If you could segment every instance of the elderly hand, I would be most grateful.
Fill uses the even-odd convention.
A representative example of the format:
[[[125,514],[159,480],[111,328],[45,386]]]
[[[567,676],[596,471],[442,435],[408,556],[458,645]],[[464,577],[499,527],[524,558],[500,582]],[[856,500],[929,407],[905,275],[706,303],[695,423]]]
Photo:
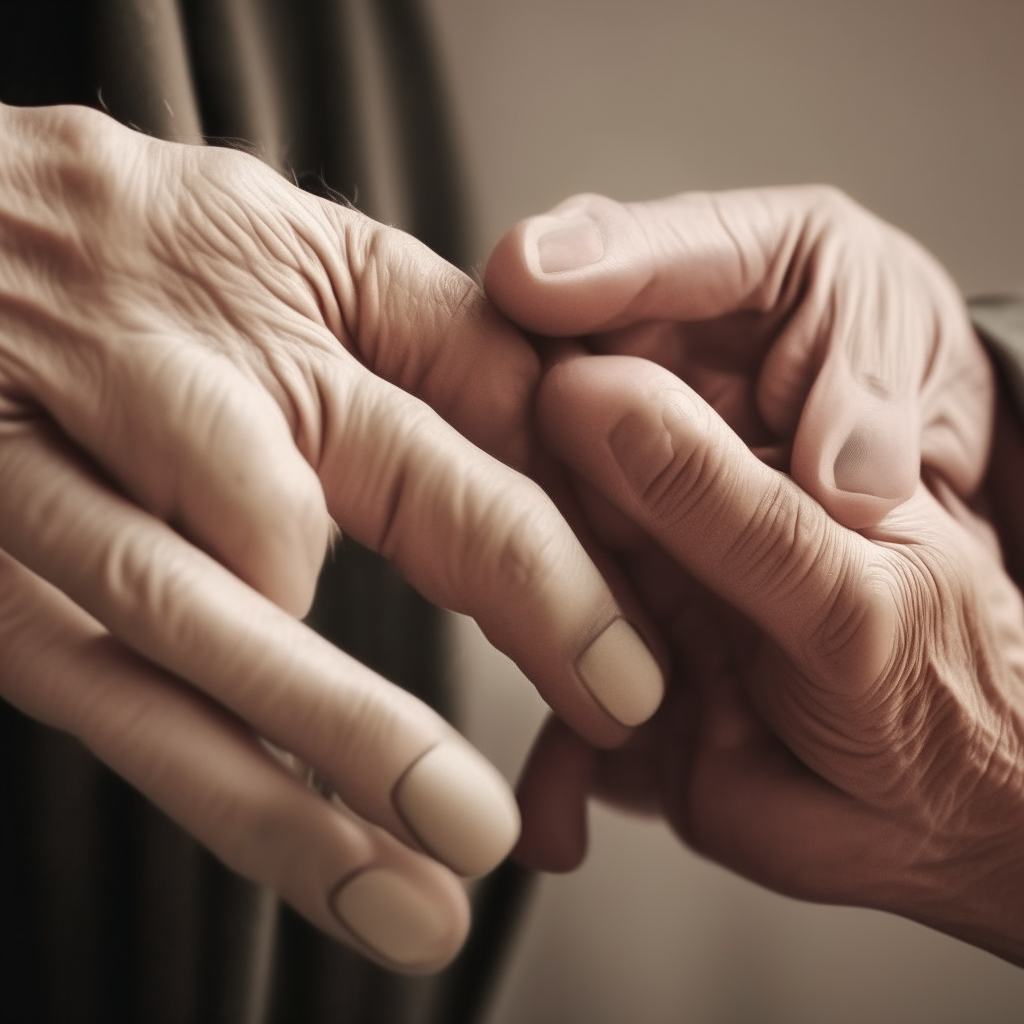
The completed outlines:
[[[655,710],[662,676],[591,562],[542,490],[514,470],[530,462],[529,406],[540,368],[526,341],[492,312],[470,281],[409,237],[298,190],[256,160],[236,152],[163,143],[129,131],[92,110],[0,108],[0,692],[35,717],[73,733],[235,869],[272,886],[320,928],[396,968],[433,970],[455,954],[467,929],[467,901],[456,875],[489,871],[513,845],[519,825],[514,801],[497,772],[433,712],[316,636],[295,618],[308,608],[332,521],[388,558],[431,600],[476,617],[486,634],[521,666],[557,711],[596,744],[614,743]],[[311,764],[339,796],[331,803],[310,792],[269,754],[261,738]]]
[[[585,196],[521,225],[501,241],[487,269],[486,288],[508,314],[537,332],[586,335],[591,349],[652,356],[564,354],[542,381],[537,410],[549,446],[574,472],[591,527],[618,560],[671,647],[675,677],[662,711],[620,752],[598,753],[556,723],[541,737],[521,786],[524,858],[546,866],[570,867],[583,853],[582,807],[588,787],[634,808],[658,809],[699,850],[759,882],[794,896],[894,910],[1024,963],[1024,886],[1019,867],[1024,844],[1024,609],[989,526],[967,506],[986,465],[992,409],[991,373],[952,284],[920,247],[830,190],[794,189],[679,198],[629,207]]]

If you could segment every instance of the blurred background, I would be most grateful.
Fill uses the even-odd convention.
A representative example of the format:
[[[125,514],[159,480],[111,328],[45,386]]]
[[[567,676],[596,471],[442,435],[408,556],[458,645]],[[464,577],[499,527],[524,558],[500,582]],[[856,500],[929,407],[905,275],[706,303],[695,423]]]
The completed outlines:
[[[818,181],[832,183],[921,240],[939,256],[967,294],[1024,287],[1024,4],[1018,0],[872,0],[856,3],[822,0],[428,0],[465,167],[473,224],[470,251],[480,267],[495,240],[514,222],[579,191],[599,191],[623,200],[643,200],[679,191]],[[759,889],[689,854],[661,826],[593,808],[590,858],[575,875],[544,878],[534,897],[489,1018],[490,1024],[666,1024],[754,1024],[1018,1022],[1024,1019],[1024,971],[934,932],[878,912],[804,905]],[[513,779],[545,710],[512,665],[492,652],[469,620],[451,620],[451,664],[460,688],[463,722],[471,738]],[[377,157],[371,206],[382,218],[402,223],[403,212],[389,181],[385,124],[372,116],[365,119]]]

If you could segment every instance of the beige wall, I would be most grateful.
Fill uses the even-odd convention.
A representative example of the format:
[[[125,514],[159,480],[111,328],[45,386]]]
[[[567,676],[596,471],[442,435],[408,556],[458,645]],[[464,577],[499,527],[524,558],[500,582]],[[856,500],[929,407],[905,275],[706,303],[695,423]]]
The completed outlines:
[[[1024,284],[1024,2],[913,0],[859,2],[824,0],[592,0],[431,0],[471,179],[479,260],[508,225],[574,192],[595,189],[623,199],[642,199],[680,190],[819,180],[833,182],[923,240],[943,259],[967,292]],[[802,905],[764,892],[694,858],[657,827],[595,811],[592,854],[580,873],[544,882],[493,1013],[492,1024],[653,1024],[663,1022],[949,1024],[1024,1021],[1024,972],[923,928],[877,913]],[[543,710],[515,669],[490,654],[470,623],[456,620],[457,663],[471,736],[513,776]]]

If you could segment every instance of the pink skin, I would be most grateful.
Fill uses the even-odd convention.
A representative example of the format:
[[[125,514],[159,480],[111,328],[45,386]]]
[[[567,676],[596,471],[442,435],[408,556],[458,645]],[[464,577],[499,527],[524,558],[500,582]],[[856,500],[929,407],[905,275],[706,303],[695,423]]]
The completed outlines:
[[[559,713],[596,745],[612,745],[653,712],[663,688],[653,666],[645,704],[620,680],[582,671],[584,653],[621,614],[610,590],[551,500],[526,475],[535,454],[530,407],[541,371],[536,351],[488,303],[474,283],[407,235],[302,192],[257,160],[239,152],[151,140],[83,108],[0,107],[0,695],[37,718],[73,733],[234,868],[274,887],[315,924],[396,968],[434,970],[455,955],[468,926],[468,902],[458,875],[488,871],[516,842],[519,815],[505,782],[441,717],[316,636],[297,619],[308,607],[333,525],[387,556],[426,597],[474,616],[488,636],[521,666]],[[260,742],[261,737],[313,767],[345,804],[326,802],[306,789]],[[650,662],[642,641],[619,626],[619,648]]]
[[[633,809],[663,814],[687,843],[753,880],[802,898],[877,907],[907,915],[1024,964],[1024,886],[1019,867],[1024,845],[1024,605],[1002,562],[995,530],[973,508],[988,458],[994,399],[991,371],[954,288],[934,261],[915,244],[830,189],[805,188],[676,197],[656,203],[621,205],[597,196],[575,197],[548,215],[523,222],[502,239],[488,263],[484,286],[501,310],[533,332],[581,339],[555,347],[536,405],[544,438],[573,483],[561,500],[598,557],[614,562],[658,627],[671,653],[672,677],[662,710],[619,751],[598,751],[554,720],[541,735],[519,787],[525,827],[517,854],[528,863],[560,871],[576,865],[586,851],[584,804],[590,792]],[[1024,445],[1003,417],[995,449],[1004,486],[991,490],[1000,523],[1024,512]]]

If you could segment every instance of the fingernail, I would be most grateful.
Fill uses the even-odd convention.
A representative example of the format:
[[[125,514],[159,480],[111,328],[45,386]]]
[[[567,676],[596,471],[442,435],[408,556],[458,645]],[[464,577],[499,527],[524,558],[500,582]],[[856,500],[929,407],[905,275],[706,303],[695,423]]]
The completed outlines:
[[[480,755],[467,745],[445,742],[432,748],[410,767],[396,785],[393,798],[398,813],[426,850],[460,874],[467,876],[482,874],[492,869],[509,853],[518,838],[520,823],[518,808],[513,795],[503,777]]]
[[[370,868],[344,882],[332,896],[330,906],[339,921],[369,947],[385,959],[403,967],[434,963],[443,951],[442,944],[450,927],[443,910],[410,880],[390,869]]]
[[[578,269],[597,263],[604,256],[604,244],[600,231],[592,219],[584,215],[577,215],[542,234],[536,241],[539,268],[545,273],[556,273]]]
[[[577,672],[589,691],[608,713],[623,725],[633,727],[645,721],[657,710],[664,693],[664,680],[657,662],[635,629],[624,618],[617,618],[585,650],[576,663]]]

